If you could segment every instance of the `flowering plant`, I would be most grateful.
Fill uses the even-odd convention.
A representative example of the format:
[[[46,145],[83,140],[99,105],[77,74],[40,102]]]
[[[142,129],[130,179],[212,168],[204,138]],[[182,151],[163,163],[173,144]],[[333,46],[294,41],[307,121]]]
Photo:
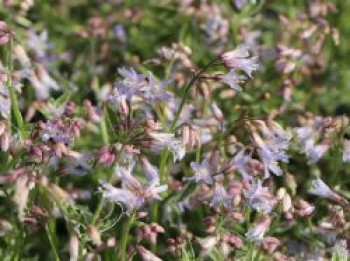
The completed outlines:
[[[349,170],[350,154],[349,65],[346,58],[350,52],[347,22],[350,6],[348,1],[333,0],[285,1],[244,0],[220,1],[193,0],[165,1],[62,1],[26,1],[2,1],[0,28],[0,253],[2,260],[145,260],[348,260],[350,248],[350,209]]]

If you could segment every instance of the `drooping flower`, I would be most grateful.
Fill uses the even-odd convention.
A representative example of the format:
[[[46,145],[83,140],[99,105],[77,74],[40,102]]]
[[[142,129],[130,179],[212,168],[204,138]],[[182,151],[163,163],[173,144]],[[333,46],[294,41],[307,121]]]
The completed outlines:
[[[323,198],[326,198],[337,202],[341,202],[343,199],[343,198],[332,190],[319,178],[316,179],[312,181],[313,188],[308,192],[310,193],[319,196]]]
[[[142,166],[147,179],[150,186],[154,185],[158,185],[160,183],[159,172],[158,174],[158,169],[150,163],[146,157],[140,157],[140,162]]]
[[[258,64],[258,57],[256,56],[251,57],[249,53],[249,49],[251,49],[246,45],[238,45],[234,50],[221,54],[221,59],[223,60],[224,64],[227,68],[230,68],[243,71],[247,76],[251,78],[252,76],[252,72],[258,69],[259,65]]]
[[[270,217],[266,216],[262,216],[247,232],[245,235],[248,241],[259,241],[263,239],[264,237],[264,235],[268,229],[270,225],[271,221]]]
[[[242,89],[240,85],[239,84],[244,82],[247,78],[245,76],[237,74],[235,69],[231,69],[230,71],[223,76],[222,81],[228,85],[233,89],[237,91],[242,91]]]
[[[181,141],[176,139],[174,134],[169,133],[151,132],[147,134],[150,136],[151,140],[150,148],[154,153],[158,153],[162,151],[163,149],[167,149],[172,153],[174,162],[178,160],[180,160],[185,156],[186,150],[186,149],[181,142]]]

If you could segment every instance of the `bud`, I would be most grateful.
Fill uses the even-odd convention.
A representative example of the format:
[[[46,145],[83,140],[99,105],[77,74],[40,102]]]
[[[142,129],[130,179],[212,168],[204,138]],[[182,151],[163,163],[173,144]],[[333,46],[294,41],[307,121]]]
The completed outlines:
[[[69,245],[70,261],[77,261],[79,256],[79,243],[78,238],[74,233],[70,238]]]
[[[91,225],[88,225],[87,228],[88,233],[89,237],[93,243],[94,245],[99,246],[102,244],[101,237],[100,233],[96,227]]]
[[[147,250],[147,249],[142,246],[137,246],[137,250],[143,261],[161,261],[161,259],[153,254],[153,253]]]
[[[5,152],[9,149],[10,143],[10,136],[8,132],[6,132],[2,134],[0,138],[0,146],[1,150]]]
[[[8,27],[6,23],[2,21],[0,21],[0,45],[5,45],[10,42],[11,36],[11,32]]]

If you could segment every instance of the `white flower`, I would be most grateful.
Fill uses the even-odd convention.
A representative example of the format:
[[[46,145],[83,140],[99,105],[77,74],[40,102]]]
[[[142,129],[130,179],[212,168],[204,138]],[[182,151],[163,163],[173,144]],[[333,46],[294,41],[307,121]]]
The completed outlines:
[[[333,191],[319,178],[316,179],[312,181],[312,183],[313,186],[309,193],[325,198],[339,202],[343,200],[342,197],[337,194]]]
[[[228,73],[223,76],[222,81],[228,85],[233,89],[237,91],[241,91],[242,89],[240,85],[239,87],[239,84],[244,82],[247,78],[245,76],[237,74],[235,69],[231,69]]]

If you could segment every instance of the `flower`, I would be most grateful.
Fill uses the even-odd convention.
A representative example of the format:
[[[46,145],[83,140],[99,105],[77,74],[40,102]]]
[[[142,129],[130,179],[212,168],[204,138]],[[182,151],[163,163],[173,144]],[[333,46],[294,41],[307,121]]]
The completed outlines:
[[[109,200],[122,203],[126,207],[128,211],[141,208],[145,203],[154,200],[161,200],[159,194],[167,190],[167,185],[157,186],[160,184],[150,180],[144,187],[135,177],[132,176],[131,172],[133,168],[133,164],[131,164],[129,168],[125,168],[117,165],[115,169],[115,173],[121,180],[122,184],[122,188],[116,188],[112,186],[112,185],[102,181],[100,189],[104,198]]]
[[[209,45],[216,44],[222,44],[226,42],[227,40],[227,35],[229,28],[228,21],[224,19],[219,15],[212,15],[208,17],[208,18],[205,22],[205,23],[201,25],[202,30],[205,32],[206,36],[207,36],[205,40]]]
[[[241,70],[248,76],[251,78],[252,76],[252,72],[258,69],[259,65],[258,64],[258,57],[256,56],[250,57],[249,52],[249,47],[246,45],[238,45],[234,50],[221,54],[221,59],[223,60],[224,64],[227,68],[231,68]]]
[[[51,43],[49,43],[48,35],[48,31],[43,31],[39,34],[33,31],[27,31],[27,41],[26,43],[29,49],[31,49],[34,53],[36,57],[39,61],[44,62],[49,58],[47,54],[47,51],[51,49],[53,47]]]
[[[241,85],[240,87],[239,84],[240,83],[244,82],[247,78],[245,76],[241,75],[237,75],[236,71],[235,69],[231,69],[228,73],[223,76],[222,81],[228,85],[233,89],[237,91],[242,91]]]
[[[334,128],[330,128],[330,126],[334,125],[336,122],[327,118],[315,117],[312,122],[312,123],[307,126],[299,127],[293,129],[297,137],[299,145],[301,149],[306,155],[310,162],[315,163],[327,152],[330,147],[330,140],[326,138],[322,139],[317,145],[316,143],[321,137],[323,132],[333,132]]]
[[[288,149],[291,137],[288,133],[284,131],[280,125],[275,122],[270,121],[266,124],[262,121],[255,121],[254,123],[258,126],[263,138],[255,131],[251,134],[254,142],[257,147],[257,151],[262,162],[264,167],[264,179],[270,178],[270,171],[277,176],[281,176],[283,173],[281,169],[278,165],[278,161],[288,162],[288,157],[285,152]]]
[[[211,203],[210,201],[210,205],[214,207],[218,207],[223,206],[228,209],[231,207],[232,203],[233,196],[232,196],[228,193],[224,187],[222,182],[218,181],[217,183],[216,181],[214,188]]]
[[[159,172],[158,174],[158,169],[150,163],[146,157],[141,157],[140,160],[142,166],[147,179],[150,186],[159,184],[160,183]]]
[[[8,43],[10,41],[11,37],[11,32],[8,27],[6,23],[2,21],[0,21],[0,45],[4,45]]]
[[[142,96],[146,101],[147,102],[151,104],[157,101],[169,101],[171,97],[164,89],[164,88],[171,82],[166,80],[159,82],[156,81],[154,76],[152,72],[148,72],[147,83],[147,85],[141,90],[143,94]]]
[[[247,204],[252,208],[256,210],[260,211],[265,214],[269,214],[277,202],[273,195],[270,193],[267,187],[262,187],[261,179],[256,182],[253,182],[252,186],[248,189],[244,191],[245,198],[247,199]]]
[[[333,191],[319,178],[316,179],[312,181],[313,188],[308,192],[310,193],[319,196],[323,198],[326,198],[337,202],[341,202],[343,199],[342,197]]]
[[[116,82],[115,87],[119,92],[120,95],[124,95],[128,100],[130,100],[134,94],[138,93],[140,90],[145,84],[145,78],[143,74],[139,74],[132,68],[127,69],[123,67],[118,69],[118,73],[124,78],[120,81]]]
[[[270,225],[271,221],[270,217],[266,216],[262,216],[248,231],[245,235],[248,241],[259,241],[263,239],[265,234],[267,230]]]
[[[151,132],[147,134],[151,137],[151,143],[150,148],[152,152],[158,153],[162,151],[162,150],[166,148],[172,153],[174,162],[178,161],[176,160],[180,160],[185,156],[186,150],[186,149],[180,141],[176,139],[174,134],[169,133]]]
[[[197,183],[213,184],[212,169],[212,168],[208,160],[203,160],[201,164],[199,164],[195,162],[191,162],[190,165],[192,169],[194,172],[194,176],[186,179],[189,180],[193,180]]]
[[[242,149],[231,159],[230,164],[232,164],[235,168],[242,176],[243,180],[252,179],[252,176],[250,175],[249,164],[252,160],[251,156],[250,154],[246,154],[246,150],[244,149]]]

